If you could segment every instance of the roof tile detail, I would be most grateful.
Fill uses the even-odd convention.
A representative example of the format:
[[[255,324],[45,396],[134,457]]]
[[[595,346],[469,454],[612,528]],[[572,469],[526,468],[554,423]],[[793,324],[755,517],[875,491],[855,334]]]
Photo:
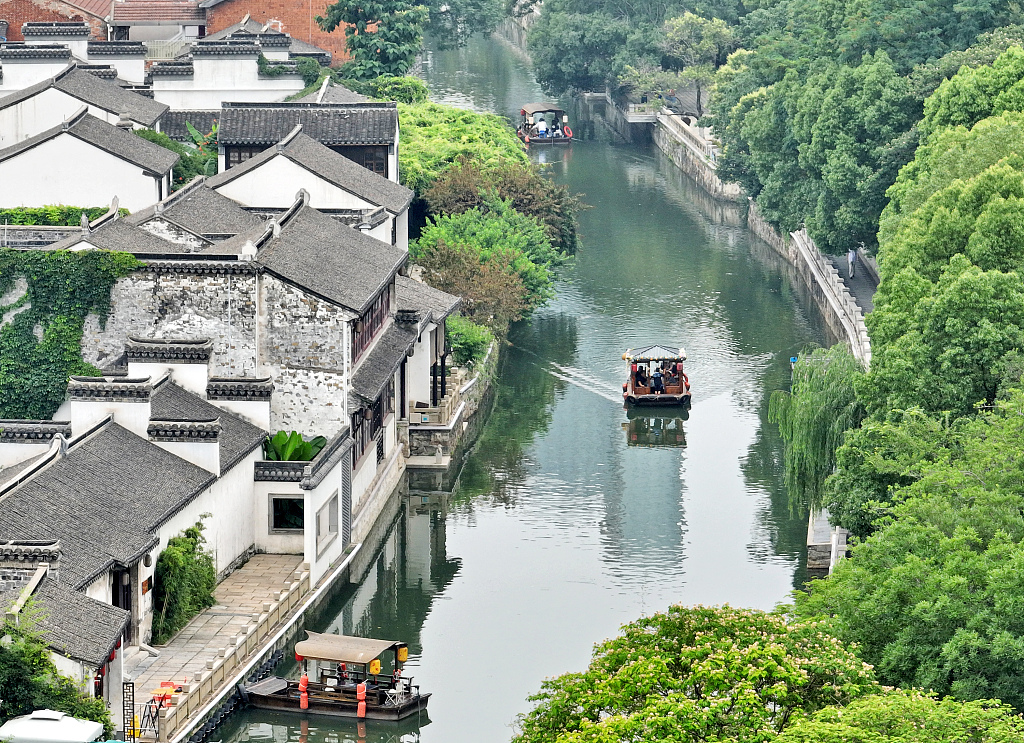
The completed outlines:
[[[325,145],[353,145],[392,144],[396,140],[398,123],[397,106],[393,103],[319,104],[309,103],[247,104],[242,103],[224,103],[222,110],[218,141],[223,145],[243,145],[274,144],[285,138],[298,124],[302,124],[304,133]]]
[[[125,354],[129,362],[153,363],[196,364],[208,363],[213,351],[213,343],[211,339],[151,339],[129,336],[128,340],[125,345]]]

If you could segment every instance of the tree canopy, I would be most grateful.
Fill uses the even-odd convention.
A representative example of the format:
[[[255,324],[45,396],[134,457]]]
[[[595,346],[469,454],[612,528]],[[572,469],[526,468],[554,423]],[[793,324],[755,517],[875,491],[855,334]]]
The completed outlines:
[[[346,66],[349,75],[357,79],[367,80],[385,75],[392,76],[403,76],[412,65],[421,47],[424,27],[428,19],[428,10],[425,6],[402,0],[337,0],[326,7],[326,16],[316,16],[315,20],[323,30],[330,32],[343,25],[346,36],[346,47],[352,59]]]
[[[589,667],[583,672],[566,674],[544,682],[539,693],[530,698],[537,706],[520,719],[514,743],[609,743],[613,741],[770,741],[783,729],[829,705],[841,704],[879,689],[871,669],[848,648],[837,642],[823,623],[788,623],[782,615],[728,607],[673,607],[623,626],[620,636],[596,645]]]

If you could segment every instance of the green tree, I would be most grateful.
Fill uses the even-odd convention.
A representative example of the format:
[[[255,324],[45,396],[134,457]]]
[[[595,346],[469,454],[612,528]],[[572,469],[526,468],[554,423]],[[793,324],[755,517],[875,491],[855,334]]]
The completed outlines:
[[[446,323],[447,338],[451,344],[453,357],[456,364],[471,367],[483,359],[494,338],[493,334],[486,326],[478,325],[463,317],[456,315],[447,318]]]
[[[864,372],[860,364],[845,346],[837,345],[827,349],[816,349],[810,353],[801,354],[794,369],[792,392],[777,391],[772,394],[769,405],[769,420],[778,424],[785,446],[785,481],[793,506],[816,507],[821,504],[825,480],[834,471],[836,450],[842,442],[848,430],[858,425],[864,416],[863,408],[856,397],[855,386]]]
[[[458,48],[464,46],[473,34],[488,34],[494,31],[498,24],[504,16],[504,2],[500,0],[431,0],[427,4],[429,15],[425,30],[433,38],[439,49]]]
[[[546,6],[544,11],[533,25],[528,37],[528,47],[538,81],[546,90],[558,94],[572,90],[599,91],[604,89],[606,82],[614,78],[616,73],[614,59],[616,52],[625,45],[630,29],[628,23],[601,12],[590,14],[572,14],[559,12]]]
[[[799,721],[776,738],[777,743],[929,743],[961,741],[965,743],[1014,743],[1024,738],[1024,722],[1012,708],[997,701],[960,702],[951,698],[939,699],[934,695],[914,690],[895,690],[857,698],[845,707],[828,707],[816,713],[811,719]]]
[[[1016,390],[1008,399],[996,402],[993,409],[965,423],[955,451],[921,468],[921,476],[912,484],[897,490],[891,521],[852,550],[852,559],[841,561],[829,579],[812,582],[809,595],[797,595],[796,616],[805,617],[832,616],[832,627],[845,642],[857,642],[865,659],[874,665],[883,683],[924,688],[965,700],[999,698],[1019,709],[1024,705],[1024,680],[1018,671],[1024,649],[1023,597],[1024,593],[1024,457],[1020,456],[1024,433],[1024,391]]]
[[[925,102],[924,117],[921,123],[921,131],[926,135],[943,126],[972,126],[983,118],[1008,111],[1024,111],[1024,50],[1019,46],[1011,46],[990,64],[973,69],[964,67],[956,75],[940,84],[937,90]]]
[[[614,741],[768,741],[797,721],[831,704],[842,704],[878,689],[871,668],[860,661],[851,649],[841,646],[821,623],[790,624],[780,615],[728,607],[675,607],[623,626],[620,636],[596,645],[588,670],[544,681],[540,692],[529,699],[538,705],[521,719],[513,743],[610,743]]]
[[[113,727],[109,711],[103,699],[95,699],[76,684],[74,680],[60,674],[53,661],[50,652],[38,630],[41,611],[30,602],[21,610],[18,624],[6,621],[3,628],[4,642],[0,643],[0,697],[4,701],[0,710],[0,723],[42,709],[53,709],[79,718],[103,723],[106,736],[112,735]]]
[[[368,1],[338,0],[326,7],[326,16],[316,16],[316,21],[323,30],[331,32],[343,24],[346,36],[346,47],[352,58],[346,67],[350,75],[358,79],[367,80],[385,75],[396,76],[404,75],[412,65],[421,47],[424,27],[428,19],[428,9],[422,5],[415,5],[407,0],[374,0]]]
[[[666,20],[662,28],[661,48],[671,69],[679,70],[682,79],[690,82],[696,89],[698,116],[703,116],[703,100],[705,92],[713,79],[714,70],[726,61],[726,57],[735,45],[734,35],[730,27],[721,19],[705,19],[689,11],[682,15]]]
[[[459,214],[431,217],[411,252],[415,260],[427,250],[442,243],[454,246],[472,246],[485,261],[498,260],[500,264],[511,269],[523,281],[527,311],[534,309],[548,300],[552,295],[553,270],[567,258],[552,246],[539,222],[534,218],[515,211],[509,201],[495,198],[488,201],[483,208],[474,208]]]
[[[200,134],[191,123],[185,122],[195,143],[192,147],[173,140],[164,133],[146,129],[135,130],[135,134],[178,154],[180,159],[173,169],[172,192],[180,189],[198,176],[211,176],[216,174],[218,163],[217,130],[216,122],[212,131],[207,134]]]

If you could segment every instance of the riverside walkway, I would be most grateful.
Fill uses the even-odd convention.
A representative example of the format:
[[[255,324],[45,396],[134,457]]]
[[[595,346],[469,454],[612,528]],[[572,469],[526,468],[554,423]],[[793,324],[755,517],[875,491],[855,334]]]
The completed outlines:
[[[870,273],[861,262],[856,268],[854,277],[849,277],[849,269],[846,256],[826,255],[826,257],[839,272],[840,277],[865,315],[870,313],[873,309],[873,298],[877,285]]]
[[[125,660],[125,676],[135,682],[137,704],[147,702],[149,692],[158,688],[163,681],[173,681],[179,685],[195,683],[226,645],[234,645],[234,639],[252,625],[253,617],[263,612],[267,603],[275,600],[274,594],[286,590],[297,578],[302,562],[301,555],[256,554],[218,585],[215,591],[216,604],[198,615],[165,645],[158,648],[159,656],[154,657],[142,651]]]

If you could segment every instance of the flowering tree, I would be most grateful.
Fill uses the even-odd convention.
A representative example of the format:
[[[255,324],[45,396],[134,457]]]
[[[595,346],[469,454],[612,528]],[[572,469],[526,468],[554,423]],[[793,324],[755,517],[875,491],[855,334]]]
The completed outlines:
[[[842,703],[879,690],[871,668],[833,637],[822,623],[788,623],[783,615],[728,607],[676,607],[626,625],[619,636],[596,646],[589,669],[581,673],[569,673],[543,683],[541,692],[531,698],[538,706],[519,720],[519,732],[513,743],[610,743],[614,741],[769,741],[791,724],[827,706]]]

